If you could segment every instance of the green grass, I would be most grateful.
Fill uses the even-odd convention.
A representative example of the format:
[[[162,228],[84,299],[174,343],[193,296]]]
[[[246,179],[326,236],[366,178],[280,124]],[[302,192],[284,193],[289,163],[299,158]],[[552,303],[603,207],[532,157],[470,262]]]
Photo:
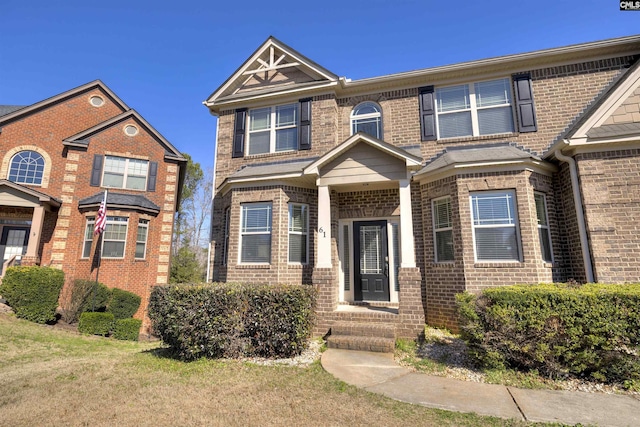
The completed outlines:
[[[79,335],[49,327],[38,325],[0,314],[0,376],[3,382],[0,392],[0,411],[4,425],[21,426],[48,425],[149,425],[160,426],[191,425],[302,425],[306,426],[345,425],[488,426],[528,426],[532,423],[444,411],[395,401],[345,384],[324,371],[318,361],[308,367],[264,366],[233,360],[199,360],[187,363],[170,358],[159,343],[131,342]]]

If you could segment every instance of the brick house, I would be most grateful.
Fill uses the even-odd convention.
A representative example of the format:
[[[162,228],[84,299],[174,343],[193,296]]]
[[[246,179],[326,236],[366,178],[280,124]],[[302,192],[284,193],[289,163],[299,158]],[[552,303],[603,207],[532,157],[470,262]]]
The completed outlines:
[[[426,323],[456,329],[455,293],[508,284],[576,280],[582,282],[640,282],[640,230],[636,220],[640,209],[640,42],[640,35],[356,80],[339,77],[271,36],[203,104],[218,118],[210,268],[212,281],[302,282],[319,287],[318,334],[349,322],[390,325],[394,336],[414,337]]]
[[[65,271],[66,287],[75,279],[96,279],[96,239],[93,235],[93,225],[100,203],[107,188],[107,226],[102,238],[102,258],[99,277],[100,282],[136,293],[142,297],[142,305],[135,317],[144,318],[151,286],[168,281],[173,219],[184,175],[185,157],[136,112],[131,109],[100,81],[94,81],[26,107],[0,106],[0,257],[3,271],[12,264],[51,266]]]

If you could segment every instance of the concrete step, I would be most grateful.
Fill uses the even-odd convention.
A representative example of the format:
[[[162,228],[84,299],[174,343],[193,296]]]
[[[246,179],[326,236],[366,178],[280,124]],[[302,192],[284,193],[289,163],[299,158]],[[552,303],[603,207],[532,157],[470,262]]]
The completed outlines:
[[[346,322],[336,322],[331,327],[331,335],[350,336],[373,337],[390,338],[395,339],[395,328],[394,324],[382,323]]]
[[[364,351],[387,353],[393,353],[395,346],[395,339],[387,337],[357,336],[351,335],[330,335],[327,339],[327,346],[330,348],[351,350]]]

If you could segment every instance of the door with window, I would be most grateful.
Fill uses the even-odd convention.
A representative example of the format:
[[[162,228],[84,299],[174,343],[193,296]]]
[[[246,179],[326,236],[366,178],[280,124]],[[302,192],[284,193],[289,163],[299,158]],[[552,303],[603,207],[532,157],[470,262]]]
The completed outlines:
[[[1,274],[4,262],[15,255],[24,255],[27,249],[29,233],[29,227],[22,227],[6,226],[2,228],[2,233],[0,236],[0,258],[2,261],[0,264],[0,272]]]
[[[354,283],[354,296],[356,301],[389,301],[390,296],[389,287],[389,258],[387,238],[387,220],[379,221],[359,221],[353,223],[354,247]]]

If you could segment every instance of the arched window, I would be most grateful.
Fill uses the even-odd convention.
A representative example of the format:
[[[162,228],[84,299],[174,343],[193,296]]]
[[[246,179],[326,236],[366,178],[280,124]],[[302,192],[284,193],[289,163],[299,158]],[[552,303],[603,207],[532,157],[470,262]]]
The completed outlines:
[[[11,159],[8,180],[17,183],[41,185],[42,183],[44,173],[45,163],[43,156],[34,151],[21,151]]]
[[[365,102],[356,106],[351,113],[351,126],[352,134],[359,132],[365,133],[382,140],[382,119],[381,108],[376,103],[370,102]]]

